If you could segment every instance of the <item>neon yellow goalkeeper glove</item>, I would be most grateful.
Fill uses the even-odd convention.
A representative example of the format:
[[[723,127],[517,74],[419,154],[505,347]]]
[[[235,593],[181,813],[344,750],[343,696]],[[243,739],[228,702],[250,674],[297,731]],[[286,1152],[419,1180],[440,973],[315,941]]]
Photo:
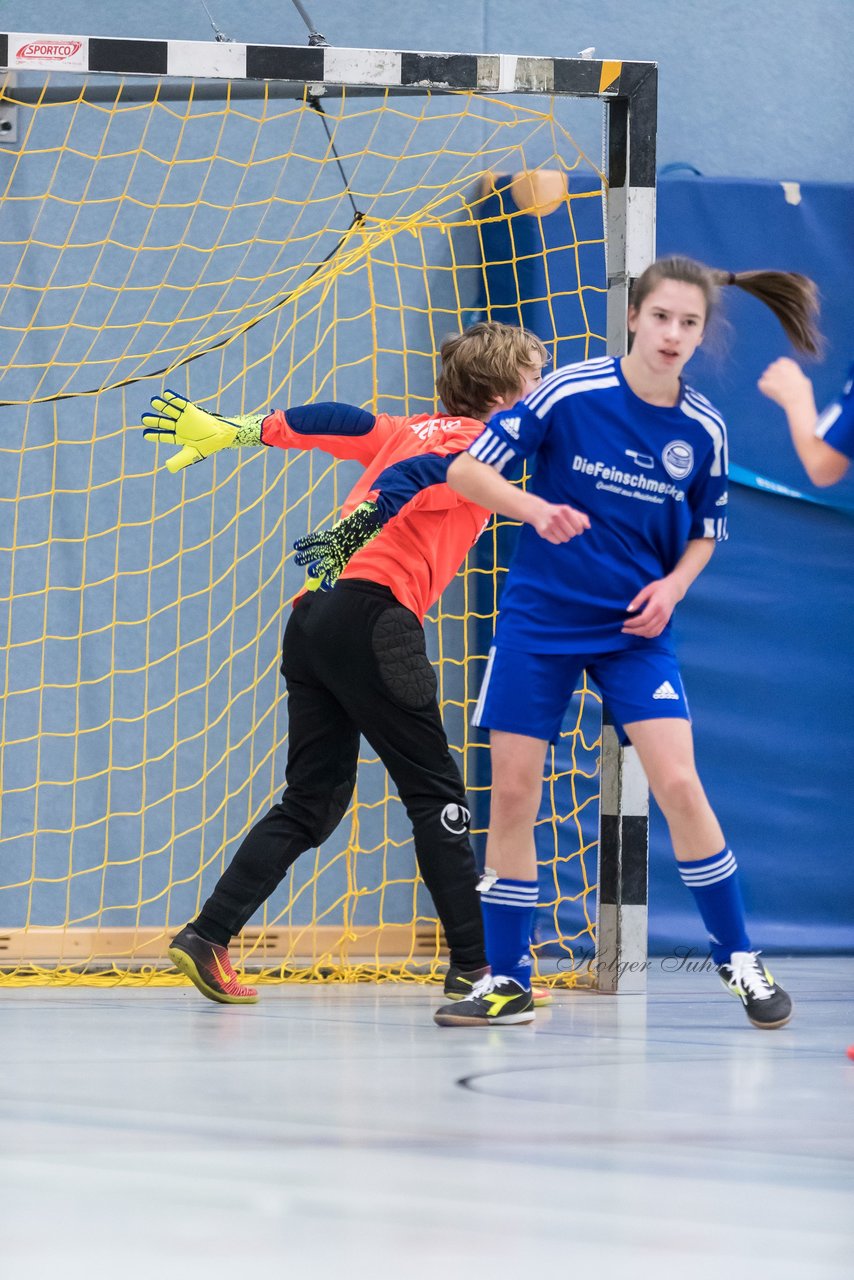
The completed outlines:
[[[181,446],[180,452],[170,457],[164,465],[173,474],[225,448],[261,444],[261,426],[264,419],[263,415],[248,415],[228,419],[208,412],[173,391],[166,389],[161,396],[152,397],[151,402],[154,413],[147,413],[142,416],[144,438]]]
[[[296,540],[294,544],[296,551],[295,560],[298,565],[307,567],[309,575],[317,581],[310,586],[311,590],[331,588],[353,555],[382,531],[376,503],[365,500],[350,515],[334,524],[328,531],[316,531]]]

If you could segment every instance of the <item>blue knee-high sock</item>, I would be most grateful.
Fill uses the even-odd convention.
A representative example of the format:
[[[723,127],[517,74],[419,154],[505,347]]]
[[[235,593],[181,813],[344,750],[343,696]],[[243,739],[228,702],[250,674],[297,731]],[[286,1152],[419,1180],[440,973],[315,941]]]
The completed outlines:
[[[721,852],[711,857],[696,861],[677,863],[680,876],[693,895],[712,944],[711,953],[715,964],[727,963],[732,952],[751,950],[745,922],[744,911],[736,861],[730,849],[724,848]]]
[[[531,985],[531,963],[530,940],[538,892],[537,882],[498,878],[481,891],[486,951],[493,975],[510,977],[528,990]]]

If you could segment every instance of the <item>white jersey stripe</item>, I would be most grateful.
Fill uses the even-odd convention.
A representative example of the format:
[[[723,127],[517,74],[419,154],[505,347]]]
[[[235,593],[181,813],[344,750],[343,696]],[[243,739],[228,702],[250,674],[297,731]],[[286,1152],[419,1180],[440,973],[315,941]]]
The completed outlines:
[[[613,357],[603,357],[603,358],[561,368],[548,375],[536,389],[530,393],[525,402],[533,411],[544,396],[548,395],[557,385],[570,381],[583,380],[592,376],[599,376],[613,371]]]
[[[615,358],[609,354],[598,357],[594,357],[583,361],[577,361],[567,365],[559,366],[546,375],[543,381],[553,381],[561,377],[583,373],[588,370],[612,364]]]
[[[499,473],[503,473],[507,463],[515,460],[517,456],[512,448],[508,446],[503,454],[491,461],[490,465]]]
[[[843,406],[839,403],[833,403],[820,414],[816,423],[815,432],[815,436],[823,440],[829,430],[837,420],[842,412]]]
[[[612,375],[567,383],[556,388],[551,395],[534,410],[537,417],[542,418],[561,400],[568,396],[588,391],[617,387],[620,385],[618,377],[613,373]]]
[[[700,423],[712,439],[714,446],[714,457],[710,471],[711,476],[717,476],[726,472],[728,465],[725,431],[708,413],[697,408],[687,396],[683,396],[679,407],[684,414]],[[714,536],[713,533],[706,536]]]
[[[528,395],[527,404],[535,401],[543,392],[558,383],[570,379],[587,377],[594,374],[610,370],[613,365],[613,357],[603,357],[598,359],[559,368],[546,376],[539,385]]]
[[[474,727],[478,727],[483,710],[486,695],[494,662],[496,650],[494,645],[490,647],[486,669],[477,702],[473,713],[471,722]]]
[[[685,398],[693,407],[718,426],[724,438],[724,454],[725,460],[727,447],[726,425],[724,419],[709,401],[691,388],[685,388]]]
[[[470,454],[479,461],[489,466],[502,473],[508,462],[514,460],[516,456],[515,452],[498,433],[489,428],[485,428],[483,432],[469,449]]]
[[[513,449],[497,436],[492,445],[481,451],[479,455],[475,455],[480,462],[502,472],[508,461],[512,460],[515,456]]]
[[[484,463],[491,464],[499,454],[501,454],[507,447],[505,440],[496,432],[491,432],[492,439],[488,446],[482,449],[477,456]]]
[[[476,458],[485,461],[496,446],[500,446],[503,442],[490,427],[486,427],[483,432],[471,446],[469,452]]]
[[[725,428],[725,423],[721,414],[709,400],[703,395],[690,386],[685,386],[684,390],[685,396],[693,402],[695,406],[705,412],[716,421],[723,428]]]

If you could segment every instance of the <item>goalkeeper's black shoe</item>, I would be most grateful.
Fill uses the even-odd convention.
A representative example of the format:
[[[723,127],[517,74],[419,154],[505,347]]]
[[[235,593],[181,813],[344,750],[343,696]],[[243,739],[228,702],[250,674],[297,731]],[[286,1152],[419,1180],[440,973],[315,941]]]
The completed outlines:
[[[524,1024],[532,1022],[536,1016],[532,992],[510,978],[501,976],[494,978],[488,974],[474,985],[471,995],[456,1002],[440,1007],[433,1016],[436,1023],[442,1026],[479,1026]]]
[[[485,966],[471,970],[463,970],[455,965],[451,964],[446,972],[444,980],[444,995],[450,1000],[461,1000],[472,994],[473,986],[491,973],[490,966]]]
[[[178,970],[189,978],[202,994],[213,1001],[230,1004],[252,1004],[258,1002],[257,990],[242,984],[232,967],[226,947],[208,941],[200,936],[191,925],[187,925],[172,940],[168,952],[170,958]]]
[[[488,966],[469,971],[464,971],[456,966],[450,965],[444,980],[444,994],[449,1000],[456,1001],[462,1000],[471,995],[474,985],[492,972]],[[535,1008],[544,1007],[553,1003],[552,992],[546,987],[532,986],[531,994]]]
[[[788,994],[774,982],[773,977],[760,960],[758,952],[732,952],[729,963],[718,965],[718,972],[722,982],[730,994],[740,999],[751,1023],[759,1029],[774,1029],[784,1026],[792,1015],[792,1001]]]

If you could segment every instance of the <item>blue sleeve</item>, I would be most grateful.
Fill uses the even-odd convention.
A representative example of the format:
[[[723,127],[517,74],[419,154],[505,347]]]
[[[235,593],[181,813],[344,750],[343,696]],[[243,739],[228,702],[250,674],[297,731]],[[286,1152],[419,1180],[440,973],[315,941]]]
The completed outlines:
[[[378,475],[373,487],[380,490],[376,501],[380,523],[384,525],[425,488],[446,483],[448,467],[458,454],[441,455],[435,454],[422,454],[396,462]]]
[[[566,370],[557,369],[547,377],[522,400],[510,408],[501,410],[490,418],[481,434],[468,450],[472,456],[492,467],[508,479],[521,472],[523,462],[537,453],[549,428],[551,412],[556,399],[560,396]]]
[[[713,447],[686,494],[691,509],[691,522],[688,535],[689,539],[714,538],[717,542],[728,539],[727,519],[728,487],[726,435],[724,429],[720,445]]]
[[[369,412],[352,405],[338,402],[322,402],[315,404],[289,407],[286,411],[288,425],[297,433],[303,435],[322,435],[359,436],[367,434],[373,429],[376,421],[375,416]]]
[[[815,434],[839,452],[854,460],[854,367],[853,365],[841,395],[823,410],[817,421]]]
[[[509,480],[520,473],[525,460],[537,452],[545,431],[545,422],[537,418],[524,402],[519,402],[511,409],[500,411],[487,422],[481,435],[473,442],[468,451],[473,457],[491,467]]]

